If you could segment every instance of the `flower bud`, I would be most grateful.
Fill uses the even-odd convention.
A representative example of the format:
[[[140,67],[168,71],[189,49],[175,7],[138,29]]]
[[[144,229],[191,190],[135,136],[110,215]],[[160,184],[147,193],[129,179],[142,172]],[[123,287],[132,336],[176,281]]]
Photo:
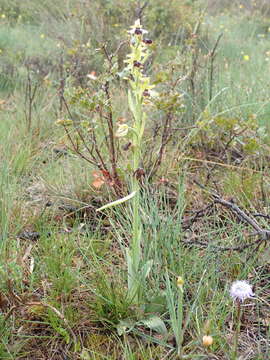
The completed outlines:
[[[212,345],[213,343],[213,337],[209,335],[204,335],[202,339],[203,345],[204,347],[208,347]]]
[[[178,288],[182,288],[184,284],[184,281],[182,277],[180,275],[177,279],[177,286]]]

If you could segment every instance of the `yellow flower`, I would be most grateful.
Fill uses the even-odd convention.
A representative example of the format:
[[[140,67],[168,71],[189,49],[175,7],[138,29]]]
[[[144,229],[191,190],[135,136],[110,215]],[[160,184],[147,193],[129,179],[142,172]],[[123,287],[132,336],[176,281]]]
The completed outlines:
[[[244,55],[243,58],[245,61],[249,61],[250,59],[249,55]]]
[[[1,18],[5,19],[7,17],[5,16],[7,15],[3,14],[2,13]]]
[[[44,33],[43,35],[42,33],[40,36],[41,39],[44,39],[45,37]]]

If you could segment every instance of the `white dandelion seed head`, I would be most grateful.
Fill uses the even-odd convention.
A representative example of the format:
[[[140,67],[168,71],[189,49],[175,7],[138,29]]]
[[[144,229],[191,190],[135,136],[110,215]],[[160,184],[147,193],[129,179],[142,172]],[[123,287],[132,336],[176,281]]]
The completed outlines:
[[[233,282],[230,289],[230,294],[233,299],[236,300],[243,302],[244,300],[248,298],[252,298],[255,294],[253,292],[252,287],[247,281],[243,280],[239,280],[234,282]]]

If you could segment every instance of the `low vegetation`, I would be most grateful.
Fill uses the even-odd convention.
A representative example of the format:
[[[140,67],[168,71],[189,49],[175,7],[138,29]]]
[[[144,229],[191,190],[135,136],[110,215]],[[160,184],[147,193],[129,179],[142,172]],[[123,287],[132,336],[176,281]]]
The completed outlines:
[[[267,1],[187,1],[93,0],[89,2],[71,0],[21,1],[0,0],[0,240],[0,359],[139,359],[217,359],[268,360],[270,351],[270,289],[269,285],[270,195],[270,109],[268,76],[270,63],[270,9]]]

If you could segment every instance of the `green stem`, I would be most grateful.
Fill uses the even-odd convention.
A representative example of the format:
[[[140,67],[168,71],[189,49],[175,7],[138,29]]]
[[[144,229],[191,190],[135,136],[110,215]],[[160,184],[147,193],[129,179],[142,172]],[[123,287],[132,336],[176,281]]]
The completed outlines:
[[[177,315],[178,325],[178,331],[177,348],[178,346],[177,352],[179,359],[181,359],[183,354],[183,349],[182,345],[183,341],[183,333],[182,329],[183,315],[183,288],[179,288],[178,303]]]
[[[134,121],[132,128],[133,138],[133,159],[132,163],[133,171],[131,183],[133,193],[135,194],[132,201],[132,237],[130,245],[127,251],[128,277],[128,289],[130,297],[135,304],[140,303],[141,295],[142,283],[148,273],[151,265],[143,262],[141,245],[142,237],[142,227],[140,215],[140,180],[138,172],[140,165],[142,141],[143,133],[144,129],[145,115],[143,111],[143,103],[144,91],[149,89],[149,78],[144,75],[142,69],[144,63],[148,56],[148,50],[143,40],[142,32],[136,31],[142,27],[138,19],[132,28],[131,34],[133,33],[131,41],[131,54],[128,55],[128,68],[131,73],[130,83],[131,87],[128,97],[130,108]]]
[[[232,360],[237,360],[238,352],[238,346],[240,330],[241,322],[241,304],[239,300],[237,300],[236,305],[237,306],[236,311],[236,328],[234,337],[234,341],[233,354]]]
[[[139,298],[139,288],[140,280],[138,275],[141,257],[141,223],[139,210],[140,204],[140,186],[139,181],[136,175],[136,171],[139,167],[141,151],[141,139],[139,135],[142,121],[142,102],[139,96],[135,96],[136,108],[136,114],[134,114],[135,120],[135,132],[133,136],[134,151],[133,156],[133,169],[132,188],[132,192],[137,192],[133,198],[133,222],[132,237],[130,253],[132,263],[129,275],[129,290],[135,302],[138,302]]]

